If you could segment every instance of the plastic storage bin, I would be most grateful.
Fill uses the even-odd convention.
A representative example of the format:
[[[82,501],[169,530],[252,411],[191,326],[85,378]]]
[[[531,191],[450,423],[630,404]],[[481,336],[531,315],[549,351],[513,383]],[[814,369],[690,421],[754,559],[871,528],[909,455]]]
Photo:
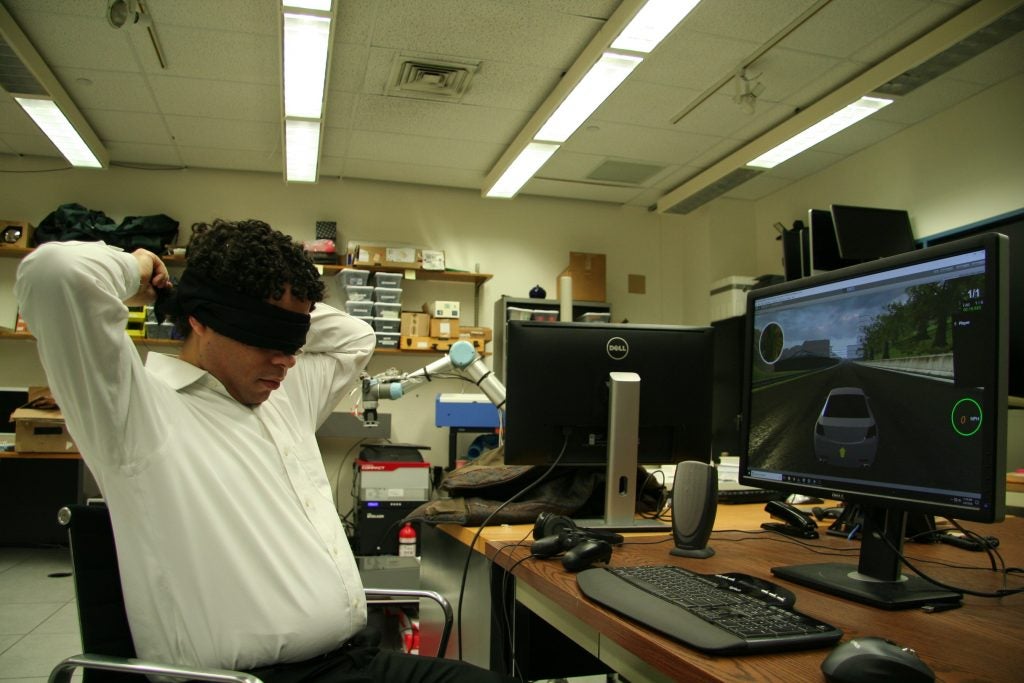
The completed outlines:
[[[508,320],[530,320],[533,313],[533,309],[522,308],[518,307],[509,306],[506,308]]]
[[[372,279],[373,285],[377,287],[392,288],[401,288],[403,277],[401,273],[377,272],[373,274]]]
[[[400,333],[401,322],[400,318],[387,318],[381,317],[373,319],[373,326],[376,332]]]
[[[382,332],[376,332],[376,347],[379,348],[398,349],[400,337],[400,333]]]
[[[401,299],[402,289],[400,288],[393,288],[379,287],[380,286],[374,288],[374,301],[384,303],[399,303]]]
[[[341,286],[363,286],[367,285],[371,274],[370,271],[357,269],[346,268],[342,270],[336,275],[336,279]]]
[[[345,302],[346,311],[353,316],[362,317],[373,317],[374,311],[374,306],[373,302],[368,300],[362,301],[350,301]]]
[[[401,309],[401,303],[391,303],[377,302],[372,304],[373,308],[373,316],[377,318],[389,318],[400,319]]]
[[[370,286],[347,285],[342,288],[345,301],[372,301],[374,292],[374,288]]]

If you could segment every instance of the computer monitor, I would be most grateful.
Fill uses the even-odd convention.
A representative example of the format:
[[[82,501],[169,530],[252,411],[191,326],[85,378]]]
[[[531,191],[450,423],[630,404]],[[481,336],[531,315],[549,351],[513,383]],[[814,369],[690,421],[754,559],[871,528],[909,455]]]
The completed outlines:
[[[846,261],[863,261],[886,257],[914,250],[916,246],[908,212],[904,210],[831,204],[831,215],[835,228],[835,236],[839,257]]]
[[[636,469],[638,464],[662,465],[687,460],[711,461],[711,440],[713,363],[713,328],[666,325],[508,321],[506,343],[506,408],[505,463],[512,465],[545,465],[557,461],[564,465],[598,465],[609,469],[604,526],[630,526],[635,515]],[[609,378],[628,375],[639,382],[615,383]],[[623,389],[614,396],[611,387]]]
[[[777,576],[851,599],[891,609],[959,599],[961,595],[899,570],[907,512],[915,512],[982,522],[997,522],[1004,516],[1005,496],[1007,349],[1007,241],[1004,235],[988,234],[749,292],[744,376],[743,443],[740,465],[740,483],[847,502],[863,511],[859,565],[832,563],[772,568]]]
[[[1008,396],[1016,398],[1018,408],[1024,398],[1024,208],[1013,212],[990,218],[981,222],[936,235],[932,235],[924,239],[926,245],[930,246],[960,239],[971,235],[995,232],[1006,235],[1009,239],[1009,335]]]
[[[809,209],[808,214],[808,222],[810,275],[833,270],[863,262],[862,260],[850,259],[845,259],[840,255],[835,226],[832,215],[829,211],[820,209]]]

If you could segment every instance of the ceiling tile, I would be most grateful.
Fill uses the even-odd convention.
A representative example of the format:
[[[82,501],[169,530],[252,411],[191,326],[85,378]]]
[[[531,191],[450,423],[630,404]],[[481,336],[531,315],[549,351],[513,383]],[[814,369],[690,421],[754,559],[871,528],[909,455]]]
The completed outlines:
[[[716,0],[703,2],[564,145],[522,193],[617,202],[644,207],[826,95],[932,27],[974,3],[968,0]],[[479,189],[484,177],[618,5],[620,0],[339,0],[328,91],[320,174]],[[146,0],[169,65],[161,69],[143,27],[115,30],[105,20],[106,0],[3,0],[103,140],[114,163],[235,169],[282,174],[281,143],[280,4],[275,0]],[[885,139],[901,127],[926,119],[1024,71],[1024,36],[1019,35],[913,92],[868,121],[733,190],[728,196],[750,199],[768,193]],[[477,63],[471,85],[458,103],[390,96],[387,81],[398,54]],[[39,155],[61,169],[67,164],[6,93],[0,96],[0,167],[21,165],[13,154]],[[667,166],[641,189],[585,182],[584,178],[605,160]],[[733,102],[735,70],[762,53],[750,69],[766,86],[750,115]],[[800,16],[815,6],[821,10],[786,37],[782,34]],[[672,119],[692,108],[677,124]]]
[[[523,113],[504,109],[460,106],[454,104],[415,99],[379,96],[365,96],[359,100],[354,115],[353,126],[358,129],[381,132],[408,133],[437,137],[499,143],[504,143],[513,137],[526,118]]]
[[[151,81],[152,90],[162,112],[169,114],[187,115],[222,119],[226,118],[253,121],[279,121],[281,117],[281,93],[279,87],[267,85],[170,77],[153,77]]]
[[[138,73],[68,68],[62,71],[64,88],[77,106],[82,110],[97,109],[137,112],[158,113],[159,109],[145,77]]]
[[[279,151],[269,153],[256,151],[214,149],[201,147],[191,147],[179,146],[182,162],[189,167],[268,172],[283,174],[283,159]]]
[[[280,148],[282,133],[281,123],[219,119],[184,116],[168,116],[165,121],[177,145],[187,147],[203,147],[222,150],[256,151],[271,152]]]
[[[124,111],[98,110],[85,110],[84,114],[106,147],[115,142],[144,143],[162,145],[174,145],[174,140],[162,116],[156,114]]]
[[[473,170],[485,173],[489,170],[495,158],[504,151],[503,146],[491,143],[459,141],[443,138],[368,132],[360,132],[352,135],[347,151],[348,157],[356,159],[375,159],[385,162],[402,162],[420,166],[432,166]]]

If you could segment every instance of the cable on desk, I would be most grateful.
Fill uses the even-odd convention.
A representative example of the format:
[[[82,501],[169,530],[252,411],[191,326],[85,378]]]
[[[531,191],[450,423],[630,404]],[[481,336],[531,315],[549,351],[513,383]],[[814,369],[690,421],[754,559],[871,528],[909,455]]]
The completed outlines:
[[[922,578],[943,589],[977,597],[990,598],[1000,598],[1017,594],[1024,593],[1024,587],[999,589],[995,591],[980,591],[949,585],[934,578],[925,573],[912,563],[908,557],[883,534],[875,533],[876,538],[880,539],[899,557],[900,561]],[[994,569],[999,573],[1003,574],[1004,586],[1009,569],[1001,571]],[[1019,568],[1012,568],[1014,573],[1020,572]],[[991,550],[997,554],[1002,559],[997,551]]]

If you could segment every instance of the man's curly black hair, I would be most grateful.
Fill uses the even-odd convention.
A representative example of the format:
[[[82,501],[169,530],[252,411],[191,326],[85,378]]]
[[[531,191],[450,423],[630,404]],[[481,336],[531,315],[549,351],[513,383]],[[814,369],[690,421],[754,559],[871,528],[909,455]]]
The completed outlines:
[[[302,248],[288,236],[272,228],[264,222],[252,219],[234,222],[217,219],[211,224],[197,224],[186,253],[188,271],[193,271],[207,281],[223,287],[228,290],[263,300],[276,300],[285,294],[285,285],[290,285],[294,297],[314,303],[324,299],[325,287],[315,267]]]

